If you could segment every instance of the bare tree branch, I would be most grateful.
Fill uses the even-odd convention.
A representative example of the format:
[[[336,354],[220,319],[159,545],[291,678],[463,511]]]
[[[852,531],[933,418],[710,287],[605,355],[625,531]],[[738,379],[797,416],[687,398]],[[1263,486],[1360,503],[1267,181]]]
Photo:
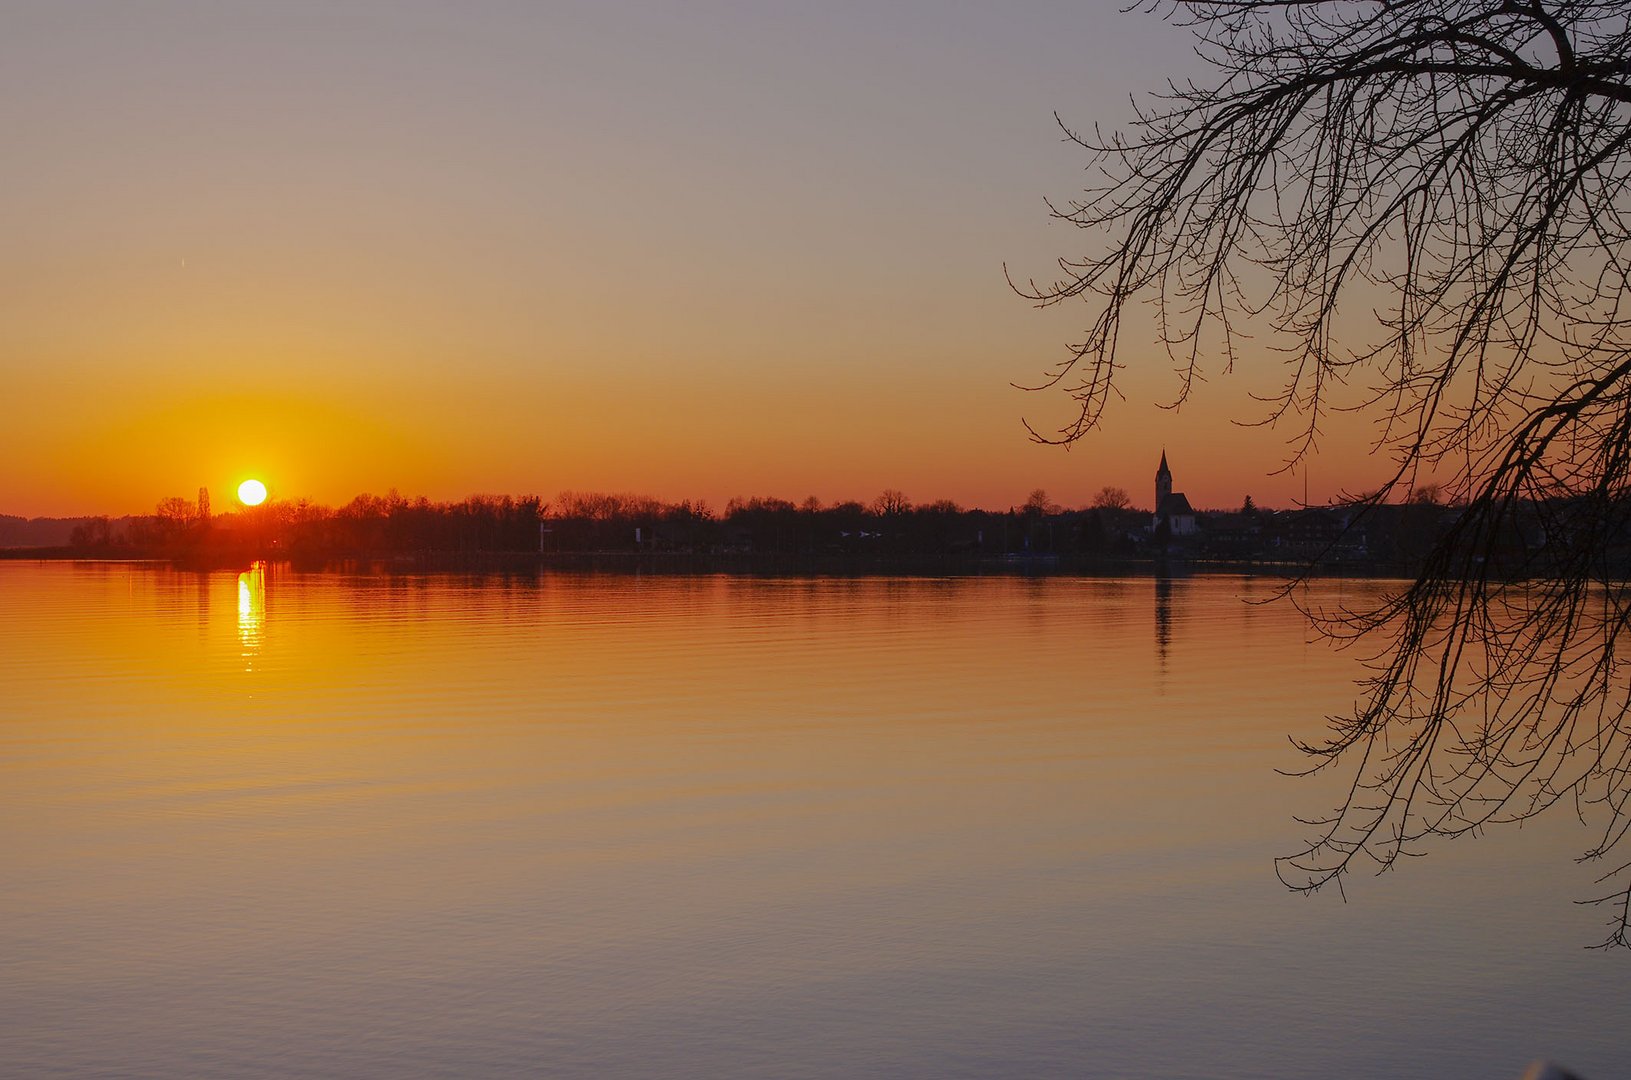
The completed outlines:
[[[1037,441],[1072,443],[1098,423],[1118,384],[1128,305],[1153,301],[1160,340],[1178,372],[1180,403],[1207,374],[1233,368],[1247,337],[1284,364],[1258,422],[1292,426],[1290,467],[1317,445],[1322,417],[1339,408],[1373,416],[1389,479],[1364,504],[1399,499],[1430,479],[1442,484],[1456,510],[1416,580],[1371,609],[1309,612],[1325,632],[1366,646],[1372,669],[1357,709],[1332,720],[1328,740],[1304,746],[1312,769],[1350,769],[1346,801],[1279,870],[1292,887],[1317,890],[1363,863],[1386,869],[1431,841],[1521,819],[1567,801],[1599,838],[1581,858],[1605,861],[1631,830],[1631,688],[1619,646],[1631,615],[1631,314],[1631,0],[1184,0],[1143,6],[1192,28],[1215,81],[1172,85],[1141,104],[1128,130],[1107,135],[1060,128],[1094,159],[1096,183],[1053,215],[1086,233],[1086,256],[1061,259],[1054,279],[1013,285],[1042,307],[1082,298],[1094,313],[1082,338],[1043,381],[1075,399],[1073,419]],[[1631,863],[1605,875],[1612,944],[1625,945],[1631,932]]]

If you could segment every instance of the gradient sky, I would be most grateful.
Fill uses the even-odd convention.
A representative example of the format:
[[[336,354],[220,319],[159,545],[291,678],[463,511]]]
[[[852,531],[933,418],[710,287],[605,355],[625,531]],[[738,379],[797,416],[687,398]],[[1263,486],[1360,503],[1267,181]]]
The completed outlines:
[[[1037,379],[1088,321],[1085,306],[1038,312],[1007,289],[1002,269],[1042,277],[1083,238],[1047,218],[1043,197],[1068,198],[1082,186],[1084,157],[1061,143],[1052,112],[1079,126],[1125,120],[1128,94],[1196,68],[1187,32],[1111,4],[593,2],[0,2],[0,139],[8,162],[0,215],[0,513],[148,512],[158,499],[208,485],[219,508],[243,476],[264,476],[277,496],[340,503],[367,489],[454,499],[475,492],[635,491],[722,504],[733,495],[869,499],[884,487],[998,509],[1039,487],[1070,506],[1115,483],[1147,505],[1157,456],[1167,448],[1178,486],[1199,506],[1288,505],[1303,492],[1303,477],[1274,477],[1289,433],[1232,426],[1259,414],[1247,395],[1275,387],[1272,359],[1211,382],[1180,413],[1158,409],[1177,386],[1164,353],[1130,347],[1124,394],[1102,429],[1068,452],[1029,443],[1020,418],[1051,428],[1068,417],[1068,400],[1011,388]],[[1361,435],[1335,430],[1310,470],[1313,499],[1375,483]]]

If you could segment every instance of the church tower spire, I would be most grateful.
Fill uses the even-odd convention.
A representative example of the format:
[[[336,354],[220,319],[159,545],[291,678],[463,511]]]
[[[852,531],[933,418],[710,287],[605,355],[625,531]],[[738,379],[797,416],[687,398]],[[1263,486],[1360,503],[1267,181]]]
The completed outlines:
[[[1160,464],[1155,476],[1155,514],[1159,516],[1162,512],[1163,505],[1172,492],[1172,475],[1169,468],[1164,448],[1163,449]]]

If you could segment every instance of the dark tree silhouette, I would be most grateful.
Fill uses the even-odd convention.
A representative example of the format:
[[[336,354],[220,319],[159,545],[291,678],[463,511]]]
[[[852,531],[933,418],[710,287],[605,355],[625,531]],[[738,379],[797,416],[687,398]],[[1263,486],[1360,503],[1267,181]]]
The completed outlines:
[[[1126,509],[1131,506],[1131,497],[1125,489],[1111,485],[1105,485],[1094,497],[1092,503],[1093,508],[1119,510]]]
[[[1060,506],[1052,500],[1045,489],[1037,488],[1030,493],[1022,507],[1022,512],[1035,517],[1044,517],[1060,513]]]
[[[1072,420],[1040,441],[1071,443],[1099,422],[1122,362],[1121,335],[1132,305],[1153,299],[1159,338],[1178,367],[1180,403],[1205,375],[1231,370],[1246,340],[1285,361],[1258,422],[1291,425],[1292,464],[1311,448],[1330,409],[1362,409],[1374,419],[1392,477],[1361,505],[1400,501],[1427,482],[1441,484],[1452,516],[1414,582],[1371,610],[1312,613],[1327,632],[1379,644],[1361,705],[1333,721],[1330,740],[1306,747],[1315,767],[1350,769],[1349,797],[1302,852],[1280,864],[1288,884],[1313,890],[1370,861],[1385,868],[1429,841],[1531,816],[1562,801],[1595,830],[1584,859],[1601,860],[1603,902],[1615,913],[1609,943],[1627,946],[1631,917],[1631,866],[1623,840],[1631,821],[1631,692],[1620,650],[1631,608],[1624,584],[1631,530],[1631,26],[1628,0],[1185,0],[1148,6],[1193,29],[1211,81],[1167,85],[1116,135],[1065,133],[1096,157],[1098,179],[1083,198],[1053,211],[1088,234],[1086,256],[1061,261],[1057,280],[1015,286],[1043,306],[1082,297],[1095,312],[1083,339],[1045,381],[1075,398]]]
[[[886,489],[872,501],[872,508],[874,512],[882,516],[894,516],[903,514],[909,511],[912,505],[910,501],[904,493],[896,489]]]

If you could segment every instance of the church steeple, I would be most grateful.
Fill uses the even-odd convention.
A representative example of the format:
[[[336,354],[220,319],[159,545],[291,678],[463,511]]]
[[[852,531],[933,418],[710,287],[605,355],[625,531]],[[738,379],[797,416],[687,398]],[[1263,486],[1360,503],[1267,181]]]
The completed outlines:
[[[1163,448],[1160,464],[1155,476],[1155,513],[1159,516],[1162,512],[1163,505],[1172,492],[1172,475],[1169,468],[1165,452]]]

